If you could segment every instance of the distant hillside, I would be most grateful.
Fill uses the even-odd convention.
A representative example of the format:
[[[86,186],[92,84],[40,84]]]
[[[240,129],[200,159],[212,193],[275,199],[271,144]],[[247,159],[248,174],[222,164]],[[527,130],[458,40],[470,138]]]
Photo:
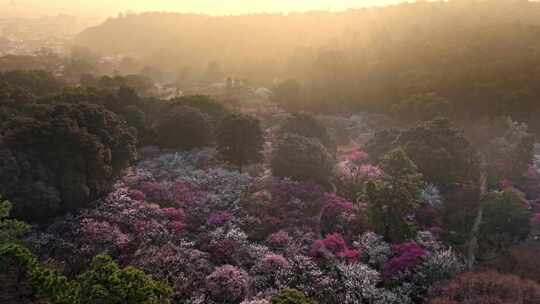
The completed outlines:
[[[369,49],[377,49],[388,41],[405,42],[423,37],[430,39],[446,32],[452,32],[456,45],[465,33],[473,28],[496,26],[507,23],[540,24],[540,4],[526,1],[499,0],[495,1],[473,1],[461,0],[449,2],[404,4],[381,8],[360,9],[343,12],[314,12],[285,15],[259,15],[215,17],[203,15],[160,13],[133,14],[108,20],[99,26],[86,29],[76,38],[76,43],[106,54],[123,54],[142,59],[145,63],[167,68],[179,69],[183,67],[201,68],[213,61],[220,63],[227,71],[247,77],[266,78],[260,74],[281,76],[311,58],[320,48],[344,48],[361,45]]]

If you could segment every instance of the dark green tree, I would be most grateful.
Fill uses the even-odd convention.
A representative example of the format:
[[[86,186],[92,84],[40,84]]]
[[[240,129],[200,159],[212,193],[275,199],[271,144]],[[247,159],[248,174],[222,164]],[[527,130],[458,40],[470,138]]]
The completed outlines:
[[[28,70],[30,71],[17,70],[8,72],[0,73],[0,83],[6,83],[11,86],[20,88],[26,90],[32,94],[38,96],[57,93],[62,89],[62,83],[49,72],[41,70]]]
[[[77,293],[81,304],[91,304],[95,303],[114,304],[149,304],[168,303],[171,293],[171,289],[165,284],[154,280],[142,271],[132,267],[120,268],[108,255],[98,255],[93,260],[90,269],[78,276],[76,285],[79,289]]]
[[[450,104],[448,100],[432,92],[433,93],[421,94],[415,94],[397,104],[392,107],[392,111],[395,117],[403,121],[423,121],[433,119],[440,116],[448,116],[450,109]]]
[[[209,96],[203,95],[193,95],[191,96],[185,96],[181,97],[171,100],[171,104],[173,107],[182,106],[186,106],[198,109],[203,113],[209,116],[212,123],[216,124],[227,115],[230,114],[230,110],[226,108],[223,104],[215,100]]]
[[[195,108],[184,106],[173,108],[157,121],[154,129],[157,135],[157,144],[165,148],[189,150],[190,149],[204,147],[210,145],[212,141],[212,128],[207,115]]]
[[[4,136],[0,138],[0,192],[13,203],[13,216],[32,222],[43,222],[57,215],[83,207],[109,192],[115,180],[125,168],[129,166],[136,158],[136,139],[134,130],[115,114],[97,105],[81,104],[56,104],[36,107],[33,112],[10,121],[3,130]]]
[[[100,255],[95,257],[89,269],[80,275],[76,279],[72,280],[42,265],[32,253],[25,247],[10,243],[0,245],[0,269],[2,274],[11,272],[16,273],[19,280],[19,286],[28,283],[35,293],[35,298],[54,304],[89,304],[93,303],[114,304],[163,304],[170,303],[169,299],[173,291],[164,283],[155,281],[143,272],[133,267],[121,268],[108,256]]]
[[[330,130],[317,119],[311,115],[303,112],[299,112],[291,115],[281,127],[281,132],[286,133],[297,134],[309,138],[314,138],[318,140],[326,147],[328,151],[332,153],[336,153],[337,147],[336,141]]]
[[[10,242],[16,242],[30,230],[30,226],[23,222],[13,219],[9,219],[10,212],[13,205],[8,201],[3,200],[0,196],[0,244],[4,244]]]
[[[330,181],[333,175],[333,171],[335,160],[327,150],[317,139],[309,138],[294,134],[285,134],[278,143],[272,158],[271,163],[273,174],[278,177],[284,177],[299,181],[311,181],[325,185]]]
[[[234,113],[227,116],[222,120],[217,129],[217,133],[216,138],[219,152],[225,160],[237,166],[241,166],[246,164],[260,162],[263,158],[262,152],[264,141],[264,133],[261,127],[259,119],[238,113]]]
[[[478,184],[480,177],[480,163],[478,154],[464,136],[462,131],[453,127],[448,119],[438,118],[401,131],[385,131],[376,134],[374,138],[368,143],[366,149],[372,158],[378,159],[387,152],[398,147],[402,147],[406,154],[417,166],[424,179],[436,185],[443,194],[449,189],[457,185],[464,185],[472,182]]]
[[[303,110],[305,106],[303,101],[302,94],[302,86],[298,81],[293,79],[289,79],[280,83],[273,88],[273,100],[283,108],[287,111],[291,112],[295,112]]]
[[[481,225],[479,231],[479,243],[482,255],[487,256],[491,254],[497,254],[526,239],[530,231],[530,227],[531,211],[527,209],[524,203],[524,198],[514,191],[509,190],[491,193],[482,201],[483,215]]]
[[[368,211],[368,219],[375,232],[379,233],[384,236],[386,240],[394,242],[402,241],[413,235],[414,230],[414,226],[409,217],[419,205],[419,191],[422,180],[422,176],[418,173],[417,168],[402,149],[398,149],[390,152],[382,158],[380,165],[385,174],[381,179],[366,182],[364,197],[369,204]]]

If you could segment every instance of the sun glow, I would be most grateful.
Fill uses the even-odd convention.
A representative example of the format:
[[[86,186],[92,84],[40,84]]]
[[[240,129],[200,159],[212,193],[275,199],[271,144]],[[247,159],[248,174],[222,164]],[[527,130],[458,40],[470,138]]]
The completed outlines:
[[[165,11],[198,13],[217,14],[239,14],[269,12],[268,13],[316,10],[344,10],[350,8],[356,8],[368,6],[393,4],[403,1],[397,0],[297,0],[293,1],[287,0],[164,0],[103,0],[83,1],[61,0],[0,0],[0,12],[21,14],[26,15],[68,14],[83,15],[113,15],[120,12]]]

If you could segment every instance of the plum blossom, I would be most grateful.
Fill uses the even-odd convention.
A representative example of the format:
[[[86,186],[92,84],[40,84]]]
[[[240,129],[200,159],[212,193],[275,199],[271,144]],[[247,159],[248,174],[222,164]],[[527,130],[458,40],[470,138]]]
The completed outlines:
[[[229,265],[225,265],[217,268],[206,279],[206,287],[210,299],[219,303],[238,303],[246,298],[248,290],[249,276],[245,271],[236,267]]]
[[[344,153],[343,157],[342,157],[344,161],[351,162],[357,164],[359,164],[365,161],[369,158],[368,154],[364,151],[360,149],[356,149],[348,152]]]
[[[383,274],[385,278],[389,279],[396,275],[402,274],[413,267],[422,262],[423,259],[427,254],[426,250],[420,246],[414,241],[405,243],[392,246],[392,251],[394,255],[390,260],[386,262],[383,268]]]
[[[348,261],[353,262],[359,258],[360,254],[357,250],[351,250],[348,246],[343,238],[340,234],[331,234],[324,239],[315,241],[310,250],[310,256],[318,258],[328,258],[335,257],[344,259]]]
[[[360,236],[359,240],[354,243],[354,247],[358,249],[362,252],[362,259],[369,265],[373,267],[380,268],[391,257],[392,253],[391,247],[388,243],[383,240],[383,237],[376,234],[372,232],[366,232]]]

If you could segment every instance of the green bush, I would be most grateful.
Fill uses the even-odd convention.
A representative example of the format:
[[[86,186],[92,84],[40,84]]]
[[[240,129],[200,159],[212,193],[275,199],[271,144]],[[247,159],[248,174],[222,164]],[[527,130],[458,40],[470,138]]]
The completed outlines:
[[[166,284],[153,280],[143,272],[133,267],[121,268],[108,256],[100,255],[95,257],[89,270],[81,274],[74,280],[70,280],[66,277],[40,264],[32,253],[23,246],[8,243],[0,246],[0,270],[2,274],[15,270],[23,275],[18,278],[30,283],[38,298],[53,304],[91,304],[95,303],[110,304],[168,304],[172,291]]]
[[[171,102],[174,107],[183,106],[194,108],[199,110],[203,113],[209,116],[212,123],[217,123],[223,118],[231,112],[222,104],[218,102],[209,96],[201,95],[193,95],[191,96],[185,96],[174,99]]]
[[[0,196],[0,244],[11,242],[16,242],[21,237],[25,234],[30,231],[30,226],[23,222],[8,218],[12,207],[12,204],[8,201],[3,201]]]
[[[297,134],[309,138],[314,138],[318,140],[325,146],[328,151],[332,153],[336,153],[337,147],[336,141],[334,137],[328,129],[319,120],[312,116],[306,113],[300,112],[301,113],[296,113],[290,116],[281,128],[281,132],[284,134],[286,133]]]
[[[285,134],[276,147],[271,163],[273,174],[278,177],[290,178],[299,181],[311,181],[322,184],[327,184],[333,175],[334,159],[324,146],[316,139],[308,138],[294,134]]]
[[[530,231],[530,221],[532,214],[527,208],[524,203],[524,199],[517,193],[511,190],[506,190],[501,192],[494,192],[489,194],[482,203],[483,209],[483,217],[479,232],[479,242],[483,256],[488,256],[491,254],[497,254],[526,239]]]
[[[280,293],[272,297],[271,302],[273,304],[314,304],[314,302],[307,297],[301,292],[297,290],[293,289],[285,289],[281,291],[280,292]]]
[[[217,129],[217,133],[216,137],[219,151],[223,159],[235,165],[239,166],[251,163],[260,162],[263,158],[262,152],[264,141],[264,134],[259,121],[255,118],[245,115],[235,113],[227,116],[222,120]]]
[[[212,129],[207,115],[195,108],[185,106],[173,108],[167,113],[162,118],[158,120],[154,128],[157,135],[157,141],[158,145],[165,148],[189,150],[210,145],[212,141]]]

